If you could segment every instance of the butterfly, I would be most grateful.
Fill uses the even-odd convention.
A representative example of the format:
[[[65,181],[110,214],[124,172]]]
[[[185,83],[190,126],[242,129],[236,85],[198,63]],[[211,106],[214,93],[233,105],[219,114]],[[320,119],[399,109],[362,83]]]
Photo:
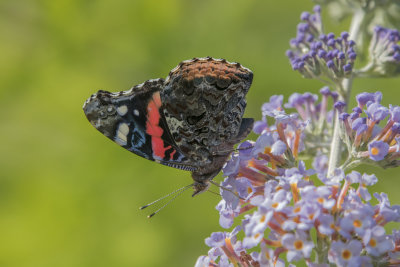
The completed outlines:
[[[242,140],[251,132],[254,120],[250,118],[243,118],[246,105],[245,97],[251,85],[253,77],[253,72],[238,63],[231,63],[223,59],[217,59],[206,57],[182,61],[178,66],[171,70],[166,79],[153,79],[135,86],[129,90],[113,93],[101,90],[94,94],[86,100],[83,106],[84,113],[91,124],[105,136],[126,149],[140,156],[164,165],[191,172],[194,191],[193,196],[206,190],[210,182],[221,170],[231,154],[234,150],[234,146]]]

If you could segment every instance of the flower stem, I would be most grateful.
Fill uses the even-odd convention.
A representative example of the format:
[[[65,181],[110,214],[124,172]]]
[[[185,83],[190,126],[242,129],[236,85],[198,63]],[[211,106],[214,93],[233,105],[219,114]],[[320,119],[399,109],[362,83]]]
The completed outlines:
[[[340,124],[339,115],[336,111],[334,130],[331,145],[329,161],[328,166],[328,176],[333,175],[335,169],[339,166],[341,158],[341,153],[343,144],[340,139]],[[359,10],[353,16],[349,32],[349,38],[352,40],[357,40],[363,25],[365,18],[365,11]],[[348,106],[349,99],[350,97],[353,79],[353,76],[343,80],[341,85],[338,85],[341,87],[340,100],[345,102]]]
[[[328,254],[329,248],[330,246],[325,238],[318,233],[317,234],[317,245],[316,249],[317,253],[317,262],[321,264],[329,262],[328,261]]]

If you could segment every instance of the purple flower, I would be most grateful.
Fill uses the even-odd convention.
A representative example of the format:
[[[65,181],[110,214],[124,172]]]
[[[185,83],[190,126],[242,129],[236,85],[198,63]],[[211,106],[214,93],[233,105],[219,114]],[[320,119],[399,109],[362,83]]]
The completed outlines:
[[[382,98],[382,93],[378,91],[379,92],[373,93],[366,93],[368,92],[361,93],[356,96],[356,99],[358,103],[358,107],[361,109],[369,102],[380,103]]]
[[[357,190],[357,191],[360,195],[360,197],[366,201],[370,201],[371,200],[371,196],[367,188],[367,186],[375,185],[374,184],[378,181],[377,177],[373,174],[371,175],[363,174],[361,178],[359,187]]]
[[[316,204],[316,205],[325,209],[332,209],[336,202],[336,201],[332,196],[332,188],[328,186],[321,186],[317,187],[313,186],[306,186],[301,192],[302,199],[309,203]],[[315,217],[317,216],[312,216]]]
[[[333,234],[335,231],[335,223],[333,215],[329,214],[321,214],[318,218],[319,223],[318,230],[321,234],[329,236]]]
[[[377,225],[371,229],[368,229],[365,234],[363,238],[363,242],[365,246],[366,251],[371,255],[375,257],[377,257],[394,249],[394,246],[392,240],[388,239],[386,234],[385,233],[385,229],[381,226]]]
[[[257,259],[261,266],[268,266],[281,267],[285,267],[285,264],[282,259],[274,259],[276,258],[274,250],[269,248],[263,243],[261,245],[261,251],[258,255]]]
[[[370,103],[372,104],[368,105],[366,113],[367,114],[369,119],[375,122],[379,123],[379,121],[380,121],[386,118],[386,117],[389,113],[389,110],[378,103]]]
[[[249,236],[246,236],[243,240],[243,247],[247,249],[248,249],[252,248],[256,246],[260,243],[264,236],[264,232],[263,231],[261,232],[255,233]]]
[[[316,157],[314,158],[313,165],[312,165],[315,171],[317,172],[318,176],[325,177],[327,173],[328,167],[328,160],[329,160],[327,156],[321,153],[318,153]]]
[[[262,121],[256,121],[254,124],[253,128],[253,132],[257,134],[261,134],[268,126],[267,122],[264,120],[260,120]]]
[[[263,113],[264,114],[271,113],[271,114],[282,109],[283,95],[274,95],[270,97],[270,101],[266,103],[264,103],[261,109]],[[271,116],[270,114],[269,116]]]
[[[329,259],[330,263],[333,263],[338,265],[339,266],[361,266],[360,263],[360,256],[362,248],[362,244],[358,241],[356,240],[352,240],[348,243],[344,243],[340,241],[336,241],[332,242],[330,251],[329,252]]]
[[[287,253],[287,258],[288,262],[297,261],[303,258],[309,258],[311,254],[312,249],[314,248],[314,244],[311,239],[309,235],[304,232],[300,231],[296,231],[294,235],[290,233],[286,234],[282,237],[282,243],[284,247],[288,250]]]
[[[378,200],[379,204],[380,205],[377,205],[380,217],[379,219],[379,223],[383,225],[389,222],[395,221],[396,222],[400,222],[400,206],[396,205],[391,206],[388,198],[387,194],[383,193],[379,194],[378,193],[374,193],[374,197]]]
[[[345,176],[343,170],[338,168],[336,168],[333,173],[332,176],[328,177],[324,176],[318,176],[319,179],[326,185],[340,185],[342,180],[343,180]]]
[[[360,205],[357,209],[353,209],[342,218],[340,222],[340,234],[345,237],[350,239],[353,232],[360,236],[363,236],[366,230],[372,227],[374,224],[372,217],[374,213],[372,207],[365,205]]]
[[[369,48],[370,57],[373,64],[369,69],[378,75],[387,76],[395,75],[400,73],[400,67],[399,69],[400,60],[400,56],[397,42],[398,43],[400,39],[400,35],[399,31],[378,26],[374,28],[374,33],[371,40]]]
[[[271,148],[277,140],[276,139],[273,134],[269,132],[265,132],[258,137],[253,149],[253,154],[256,155],[259,153],[264,153],[265,149],[267,148]]]
[[[384,158],[388,153],[389,149],[389,145],[386,143],[382,141],[374,141],[370,143],[369,143],[368,147],[369,155],[370,159],[377,161],[383,160]]]
[[[226,208],[232,209],[236,209],[237,205],[239,204],[239,200],[237,196],[236,195],[232,193],[232,191],[236,191],[236,179],[232,176],[230,176],[225,179],[221,184],[222,188],[220,189],[221,195],[225,203],[224,203]],[[228,190],[224,190],[223,188],[230,189]],[[220,210],[222,209],[217,209]]]
[[[250,181],[248,179],[244,178],[239,178],[235,181],[236,186],[236,190],[238,194],[242,199],[246,199],[250,197],[254,194],[254,187]]]
[[[265,199],[263,203],[260,204],[260,210],[271,211],[280,211],[284,209],[289,203],[291,199],[291,193],[284,190],[279,190],[279,191],[275,193],[272,197],[268,198]]]
[[[356,118],[356,119],[352,121],[351,127],[352,129],[358,131],[359,133],[357,134],[363,133],[361,132],[364,132],[359,129],[363,129],[366,124],[366,118]]]
[[[342,101],[337,101],[336,103],[335,101],[334,108],[336,109],[340,112],[338,113],[342,113],[345,107],[346,107],[346,103]]]
[[[390,116],[390,120],[397,122],[400,122],[400,107],[396,106],[394,106],[390,105],[389,108]]]
[[[330,135],[326,134],[321,134],[323,132],[329,132],[332,127],[333,127],[332,123],[333,111],[329,109],[329,98],[336,102],[337,96],[335,93],[331,92],[327,86],[321,89],[322,99],[321,97],[321,102],[318,102],[318,95],[307,93],[301,94],[295,93],[290,96],[288,102],[284,106],[287,108],[295,108],[297,112],[305,123],[302,124],[298,122],[299,120],[297,119],[297,125],[304,125],[301,127],[305,127],[305,135],[301,136],[303,142],[307,142],[307,138],[308,134],[315,135],[320,134],[320,138],[319,142],[329,142]],[[301,152],[304,148],[303,143],[299,148],[302,147]],[[314,143],[318,140],[313,140]]]
[[[276,141],[272,146],[271,149],[271,153],[274,155],[282,155],[287,149],[287,147],[285,143],[280,140]]]
[[[369,159],[375,162],[374,164],[385,168],[399,166],[400,162],[399,158],[400,154],[399,146],[396,140],[400,140],[400,123],[396,121],[400,120],[400,108],[395,106],[386,107],[381,105],[382,96],[382,92],[370,93],[363,92],[357,95],[356,99],[358,103],[357,107],[353,108],[353,112],[349,115],[343,112],[339,117],[342,123],[343,133],[341,137],[346,144],[349,153],[353,155],[361,162],[365,162]]]
[[[210,237],[205,240],[206,245],[210,247],[220,247],[224,245],[225,243],[226,233],[220,232],[213,232]]]
[[[223,198],[216,207],[216,208],[219,212],[220,216],[219,223],[221,226],[222,227],[226,229],[230,228],[233,225],[234,219],[237,215],[238,217],[239,212],[237,209],[233,210],[229,204],[228,206],[226,202]]]
[[[195,267],[202,267],[209,266],[210,264],[210,258],[207,256],[203,256],[205,255],[201,256],[197,259],[197,260],[195,264]]]
[[[237,241],[236,234],[241,230],[240,226],[233,228],[231,233],[225,232],[216,232],[212,233],[210,237],[205,239],[205,244],[212,248],[209,250],[208,257],[202,257],[197,260],[196,266],[204,266],[200,264],[202,264],[219,261],[217,266],[230,266],[229,261],[241,261],[238,255],[244,250],[240,241]]]
[[[226,164],[223,169],[224,175],[227,176],[234,176],[238,173],[241,161],[239,155],[235,154],[231,156],[231,158]]]
[[[375,174],[367,175],[369,174],[363,174],[361,178],[362,185],[365,186],[371,186],[377,183],[378,181],[377,176],[376,178]]]
[[[398,264],[400,264],[400,230],[391,230],[393,231],[391,236],[390,237],[392,240],[396,249],[393,250],[388,253],[389,258],[393,260],[393,261],[397,261]]]
[[[348,34],[344,33],[339,37],[335,38],[335,36],[332,32],[325,36],[322,31],[322,22],[320,18],[320,8],[317,8],[314,14],[303,13],[301,17],[302,21],[297,28],[297,36],[290,41],[291,50],[285,52],[291,63],[293,69],[299,71],[305,78],[315,78],[321,76],[325,76],[334,81],[339,78],[347,77],[351,74],[356,54],[353,49],[354,42],[348,39]]]
[[[308,202],[302,203],[302,200],[298,203],[303,205],[301,211],[298,215],[300,216],[300,223],[298,223],[297,228],[301,230],[309,230],[314,226],[315,222],[315,221],[320,215],[322,211],[321,206],[315,202],[313,203]]]
[[[346,180],[350,183],[349,184],[357,183],[361,183],[361,181],[362,177],[360,173],[356,171],[352,171],[351,173],[346,176]]]

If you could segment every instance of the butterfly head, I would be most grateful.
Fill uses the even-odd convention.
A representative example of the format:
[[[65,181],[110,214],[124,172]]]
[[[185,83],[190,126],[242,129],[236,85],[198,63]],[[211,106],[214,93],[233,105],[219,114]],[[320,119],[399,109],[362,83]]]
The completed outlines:
[[[199,182],[195,181],[193,184],[194,193],[193,191],[192,197],[193,197],[203,192],[207,191],[208,187],[209,189],[210,183],[207,181],[203,182]]]
[[[215,176],[217,176],[221,169],[222,168],[218,168],[210,172],[205,173],[200,170],[201,171],[193,171],[192,174],[192,179],[194,180],[193,187],[194,191],[192,195],[193,196],[195,196],[203,192],[207,191],[210,185],[210,183]]]

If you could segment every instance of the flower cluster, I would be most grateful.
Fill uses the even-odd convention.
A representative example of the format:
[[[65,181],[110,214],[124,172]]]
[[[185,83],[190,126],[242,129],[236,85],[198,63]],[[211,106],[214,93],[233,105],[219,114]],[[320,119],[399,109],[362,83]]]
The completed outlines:
[[[305,78],[315,78],[322,79],[327,78],[334,82],[341,80],[342,78],[349,77],[353,69],[353,65],[357,55],[354,49],[355,42],[349,39],[349,33],[343,32],[339,37],[335,37],[334,33],[324,34],[322,28],[322,24],[320,12],[321,10],[319,6],[314,7],[314,14],[304,12],[301,16],[302,23],[297,26],[297,36],[290,41],[291,50],[288,50],[286,53],[291,63],[293,69],[299,71]]]
[[[382,93],[361,93],[356,96],[357,105],[348,113],[346,100],[350,99],[352,80],[357,77],[392,76],[400,72],[400,35],[398,31],[376,26],[369,48],[369,63],[360,70],[354,68],[356,44],[350,37],[357,41],[357,51],[363,52],[368,50],[363,44],[368,34],[367,26],[379,16],[377,10],[395,6],[394,1],[376,0],[367,1],[319,0],[330,5],[349,6],[345,12],[353,15],[349,33],[344,32],[337,38],[333,33],[324,34],[321,17],[321,7],[315,6],[313,15],[305,11],[301,16],[302,23],[297,26],[297,36],[290,41],[291,49],[286,52],[293,68],[307,78],[312,78],[331,84],[334,91],[324,86],[320,91],[321,97],[313,93],[292,94],[284,105],[282,95],[274,95],[262,107],[262,119],[254,124],[253,131],[259,135],[256,141],[244,141],[223,168],[225,178],[220,187],[222,199],[216,207],[219,213],[219,224],[227,230],[236,225],[232,231],[212,233],[205,241],[210,248],[208,255],[199,257],[196,266],[286,266],[285,262],[296,264],[300,261],[311,267],[346,266],[400,266],[400,231],[394,230],[390,235],[384,227],[391,222],[400,223],[400,205],[391,205],[387,193],[370,194],[368,187],[378,183],[378,178],[373,174],[362,174],[351,169],[362,163],[373,164],[383,168],[400,166],[400,107],[391,105],[387,108],[381,104]],[[393,19],[394,11],[382,10],[382,14],[392,14],[386,18]],[[313,157],[312,168],[307,167],[309,162],[303,160]],[[342,161],[341,157],[347,149],[348,158]],[[286,108],[294,109],[296,113],[287,113]],[[400,26],[400,16],[396,16]]]
[[[282,257],[286,253],[286,260],[293,263],[303,259],[310,267],[317,263],[329,263],[341,266],[371,266],[378,263],[400,264],[397,256],[400,252],[398,232],[388,235],[383,226],[389,222],[400,222],[400,206],[391,206],[386,194],[373,194],[379,204],[373,205],[369,202],[372,198],[366,187],[377,183],[375,175],[360,174],[354,171],[346,175],[338,168],[333,177],[326,177],[326,168],[307,169],[303,161],[298,161],[295,151],[302,145],[299,137],[305,130],[303,121],[294,115],[286,115],[282,107],[282,98],[276,96],[263,106],[263,112],[269,109],[276,119],[275,125],[269,126],[265,124],[256,143],[247,141],[241,144],[238,151],[227,164],[224,169],[225,180],[222,184],[221,194],[223,198],[217,206],[220,216],[220,225],[225,228],[230,228],[237,216],[244,216],[242,223],[231,232],[216,232],[206,239],[206,244],[211,248],[207,256],[200,256],[196,266],[230,266],[230,264],[245,266],[285,266]],[[320,187],[316,186],[314,176],[318,173]],[[245,236],[242,240],[238,240],[238,232]],[[273,105],[277,98],[280,105]],[[319,256],[313,258],[313,252]]]
[[[294,108],[300,116],[303,121],[307,124],[305,131],[308,135],[305,136],[310,137],[305,141],[308,145],[308,149],[316,146],[320,147],[330,142],[330,138],[333,126],[333,119],[334,111],[330,108],[329,99],[331,99],[334,104],[338,99],[338,93],[330,90],[329,87],[324,87],[320,89],[321,101],[318,103],[318,95],[309,93],[300,94],[298,93],[294,93],[289,97],[288,102],[285,106],[287,108]]]
[[[360,75],[365,75],[366,73],[370,75],[379,76],[392,76],[400,74],[400,47],[398,43],[400,40],[400,35],[399,30],[383,28],[385,27],[376,26],[370,44],[369,51],[370,59],[370,63],[362,69],[360,71]]]
[[[277,95],[271,96],[270,101],[266,103],[262,106],[262,120],[255,122],[253,130],[255,133],[260,134],[267,130],[271,132],[276,131],[283,137],[282,130],[284,129],[288,138],[286,141],[296,156],[298,152],[304,150],[304,145],[307,145],[307,154],[313,156],[317,150],[321,150],[321,148],[328,148],[331,140],[333,125],[333,120],[334,110],[330,107],[334,106],[330,102],[335,103],[338,99],[338,93],[330,90],[328,86],[320,89],[321,100],[319,102],[319,96],[308,92],[301,94],[295,93],[290,96],[287,103],[283,104],[283,95]],[[273,125],[268,127],[268,117],[277,120],[278,129]],[[297,110],[297,113],[289,115],[284,111],[283,107]],[[292,147],[297,142],[299,145],[296,147]],[[299,134],[302,130],[305,134]],[[290,117],[291,123],[288,123]]]
[[[365,29],[372,29],[374,25],[378,25],[384,23],[391,27],[398,28],[400,27],[400,10],[398,2],[393,0],[370,0],[366,1],[362,0],[353,1],[343,0],[314,0],[314,2],[324,6],[329,12],[331,19],[338,21],[343,21],[346,17],[353,16],[351,17],[359,16],[357,17],[366,16],[361,26],[366,30],[360,32],[356,42],[362,44],[364,39],[366,39],[370,32]]]
[[[382,97],[381,92],[371,93],[364,92],[356,96],[358,106],[354,108],[351,113],[342,112],[339,117],[342,122],[343,132],[342,138],[348,148],[349,156],[343,168],[347,168],[346,164],[359,164],[364,162],[377,164],[383,168],[400,166],[400,162],[398,159],[400,156],[400,107],[396,106],[390,106],[388,108],[380,104]],[[381,122],[385,123],[382,128],[378,126]],[[343,109],[338,105],[339,112]]]

